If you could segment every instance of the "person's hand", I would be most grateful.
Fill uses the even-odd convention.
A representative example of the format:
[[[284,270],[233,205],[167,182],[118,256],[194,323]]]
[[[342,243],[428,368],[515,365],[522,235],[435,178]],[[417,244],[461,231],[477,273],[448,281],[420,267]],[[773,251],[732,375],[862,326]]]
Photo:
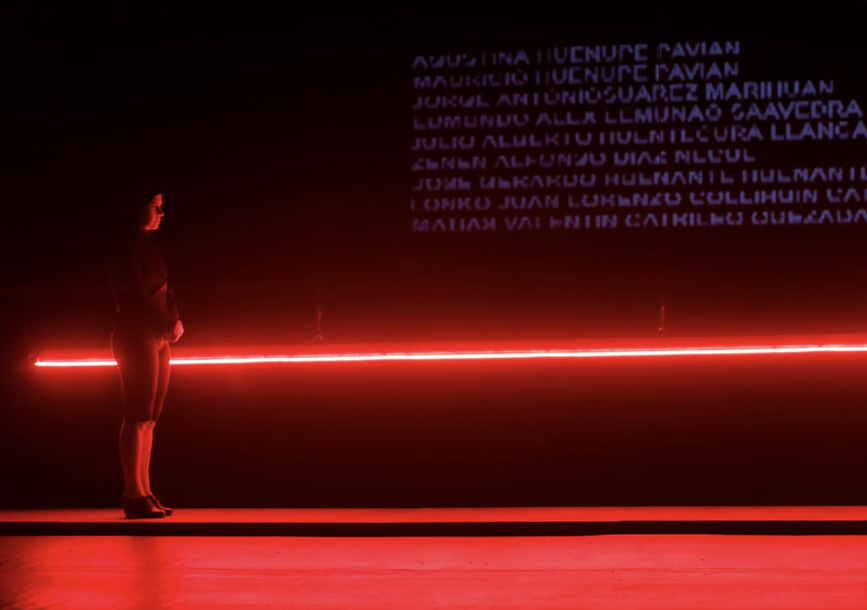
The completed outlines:
[[[173,343],[175,342],[183,335],[184,331],[183,325],[181,321],[177,320],[172,330],[164,334],[163,338],[167,340],[168,342]]]

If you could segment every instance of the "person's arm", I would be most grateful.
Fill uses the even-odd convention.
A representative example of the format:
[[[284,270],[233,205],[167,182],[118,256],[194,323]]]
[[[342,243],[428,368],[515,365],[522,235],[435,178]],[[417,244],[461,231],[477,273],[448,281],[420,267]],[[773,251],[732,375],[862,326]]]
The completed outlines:
[[[179,315],[176,301],[172,290],[167,288],[166,291],[166,298],[165,300],[167,309],[175,320],[175,322],[171,330],[163,334],[163,338],[172,343],[176,342],[184,333],[183,325],[179,317]]]
[[[184,333],[184,328],[182,323],[180,319],[178,319],[175,324],[172,330],[167,332],[162,335],[162,338],[172,343],[177,342]]]
[[[146,267],[146,250],[142,248],[134,248],[131,257],[133,278],[144,315],[148,323],[156,334],[171,341],[176,341],[183,332],[173,295],[164,281],[155,291],[153,288],[154,282],[147,277],[149,271]],[[165,273],[164,268],[159,268],[155,272],[164,277]],[[162,267],[161,255],[157,253],[158,259]]]
[[[169,306],[168,299],[168,287],[164,284],[155,291],[151,291],[145,278],[141,264],[138,260],[134,267],[135,276],[139,293],[145,314],[155,329],[161,334],[171,331],[175,326],[179,318],[175,309]]]

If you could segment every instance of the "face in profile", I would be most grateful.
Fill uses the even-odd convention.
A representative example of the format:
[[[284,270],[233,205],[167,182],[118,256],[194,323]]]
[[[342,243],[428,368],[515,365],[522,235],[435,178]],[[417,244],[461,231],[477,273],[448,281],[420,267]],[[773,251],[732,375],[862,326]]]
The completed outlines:
[[[153,231],[158,229],[162,218],[164,214],[162,206],[163,205],[162,194],[158,194],[149,202],[142,216],[141,228],[149,231]]]

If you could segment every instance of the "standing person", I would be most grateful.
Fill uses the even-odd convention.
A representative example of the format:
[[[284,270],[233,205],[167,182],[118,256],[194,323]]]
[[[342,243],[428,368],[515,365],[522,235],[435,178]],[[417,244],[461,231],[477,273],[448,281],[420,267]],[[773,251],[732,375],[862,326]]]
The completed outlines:
[[[164,215],[162,193],[148,193],[122,206],[120,215],[128,224],[120,228],[110,258],[109,276],[116,309],[111,345],[120,375],[123,398],[123,421],[120,432],[119,449],[125,485],[122,503],[126,518],[160,518],[172,515],[172,509],[165,507],[151,490],[149,472],[154,427],[159,418],[167,391],[170,373],[170,344],[176,342],[184,333],[172,292],[168,288],[166,267],[161,253],[153,237]]]

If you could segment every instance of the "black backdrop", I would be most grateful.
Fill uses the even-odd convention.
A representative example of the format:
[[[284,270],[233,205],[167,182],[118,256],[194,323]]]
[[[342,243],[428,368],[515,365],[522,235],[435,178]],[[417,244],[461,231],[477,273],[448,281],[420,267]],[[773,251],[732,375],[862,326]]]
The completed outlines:
[[[865,87],[858,75],[864,50],[857,24],[863,23],[861,7],[850,4],[847,9],[760,16],[718,9],[703,19],[673,10],[642,9],[601,16],[565,12],[560,19],[524,17],[519,22],[435,20],[367,29],[354,26],[332,27],[322,66],[316,72],[316,197],[321,248],[317,249],[331,328],[343,334],[368,338],[641,336],[657,331],[660,305],[666,304],[667,327],[680,335],[846,331],[863,329],[863,228],[850,226],[638,230],[473,234],[412,234],[409,206],[412,156],[408,151],[413,99],[411,62],[416,54],[526,48],[574,43],[653,42],[660,40],[742,40],[741,80],[834,79],[837,98],[864,100]],[[859,164],[866,149],[862,140],[845,142],[760,143],[751,147],[765,167],[825,166],[830,163]]]
[[[292,343],[312,338],[316,306],[322,307],[324,336],[331,342],[368,341],[640,336],[656,332],[660,305],[665,303],[670,331],[686,335],[862,330],[864,252],[860,226],[682,229],[571,234],[413,235],[408,207],[412,95],[410,61],[416,52],[508,48],[554,43],[736,39],[744,41],[743,79],[835,79],[838,98],[865,100],[859,72],[863,51],[860,2],[829,10],[762,16],[723,11],[702,18],[664,7],[596,14],[574,11],[551,16],[465,20],[411,16],[353,21],[318,20],[277,34],[230,34],[203,23],[169,22],[151,30],[134,18],[112,30],[24,11],[5,41],[8,132],[4,166],[11,181],[7,194],[8,223],[3,255],[11,262],[2,285],[16,322],[7,331],[21,338],[18,352],[53,347],[105,345],[111,312],[99,245],[104,228],[100,213],[126,181],[142,173],[161,176],[166,185],[166,220],[160,233],[187,324],[189,344]],[[760,145],[761,156],[775,166],[856,165],[863,156],[864,141]]]
[[[5,506],[105,505],[116,500],[121,481],[115,453],[119,392],[113,371],[35,371],[24,366],[24,355],[43,348],[107,347],[112,310],[100,251],[104,208],[131,175],[156,172],[166,181],[165,221],[159,232],[187,329],[186,346],[295,343],[311,339],[318,304],[328,342],[639,336],[655,334],[663,297],[672,331],[681,335],[864,331],[862,227],[823,227],[600,234],[583,240],[533,236],[412,236],[406,202],[409,181],[407,59],[416,48],[493,47],[547,40],[741,37],[783,79],[791,63],[791,78],[837,78],[859,98],[863,7],[853,4],[764,17],[723,8],[705,16],[664,8],[463,21],[418,15],[356,21],[317,20],[254,35],[204,22],[128,15],[110,29],[86,15],[24,9],[3,23],[4,119],[3,326],[5,365],[0,457]],[[862,362],[855,356],[827,358],[566,364],[386,365],[176,371],[153,465],[160,489],[181,506],[865,503],[859,477],[864,464]]]

